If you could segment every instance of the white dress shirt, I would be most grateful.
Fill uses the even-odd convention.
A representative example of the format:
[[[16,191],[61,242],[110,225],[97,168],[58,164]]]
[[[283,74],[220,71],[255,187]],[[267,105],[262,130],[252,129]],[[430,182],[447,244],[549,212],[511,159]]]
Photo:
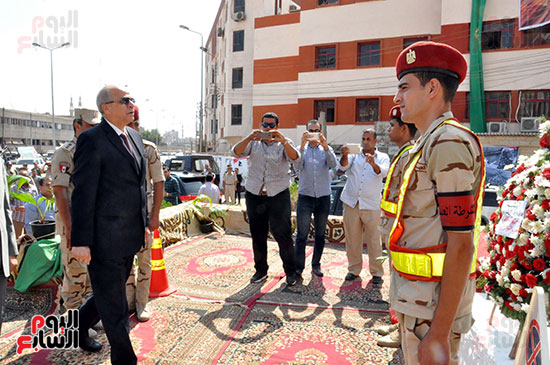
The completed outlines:
[[[380,209],[381,194],[383,189],[383,179],[387,174],[390,163],[389,155],[379,151],[375,151],[374,158],[374,162],[380,167],[380,173],[376,174],[372,166],[367,162],[363,154],[352,154],[348,155],[348,164],[345,166],[339,166],[340,169],[346,172],[347,180],[340,198],[342,202],[352,207],[359,203],[359,209],[376,210]]]

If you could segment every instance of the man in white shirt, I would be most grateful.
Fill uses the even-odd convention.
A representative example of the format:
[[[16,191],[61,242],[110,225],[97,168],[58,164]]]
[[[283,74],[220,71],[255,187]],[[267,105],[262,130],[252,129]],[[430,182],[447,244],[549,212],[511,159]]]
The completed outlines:
[[[225,198],[225,204],[235,204],[235,191],[237,180],[237,176],[233,173],[233,169],[231,165],[227,165],[227,170],[223,177],[223,187]]]
[[[214,175],[210,173],[208,173],[205,178],[205,182],[200,188],[198,192],[198,195],[203,195],[203,194],[211,198],[213,204],[218,204],[220,199],[220,191],[218,187],[218,186],[213,183]]]
[[[344,280],[353,280],[359,277],[362,267],[362,255],[363,235],[367,240],[367,244],[369,259],[369,268],[373,278],[371,282],[375,285],[381,285],[384,272],[382,264],[376,260],[382,253],[378,224],[380,216],[380,203],[383,186],[383,179],[386,175],[389,168],[390,161],[388,155],[376,150],[377,136],[373,129],[368,129],[363,132],[362,139],[362,153],[349,155],[349,147],[343,146],[341,152],[340,169],[344,171],[348,178],[340,198],[344,204],[344,211],[343,215],[346,243],[346,252],[348,260],[348,273]]]

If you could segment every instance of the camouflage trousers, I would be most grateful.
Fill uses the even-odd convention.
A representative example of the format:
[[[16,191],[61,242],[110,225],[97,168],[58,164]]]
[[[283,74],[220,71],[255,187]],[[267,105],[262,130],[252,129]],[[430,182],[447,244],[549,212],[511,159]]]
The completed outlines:
[[[427,333],[431,325],[431,321],[413,317],[397,312],[396,313],[400,324],[401,338],[401,343],[406,365],[419,364],[418,355],[418,347],[421,341]],[[460,348],[461,334],[452,332],[449,337],[450,349],[450,359],[449,364],[454,365],[459,365],[459,360],[458,353]]]
[[[62,297],[65,309],[77,309],[92,293],[92,289],[88,273],[87,265],[77,260],[66,246],[66,239],[64,235],[61,235],[61,241],[60,246],[62,253],[62,261],[64,273],[61,291],[61,299]]]
[[[148,299],[150,286],[151,272],[151,258],[152,236],[145,245],[136,255],[138,264],[133,264],[129,277],[126,284],[126,295],[128,303],[128,307],[131,309],[135,308],[138,303],[142,308],[148,303]]]

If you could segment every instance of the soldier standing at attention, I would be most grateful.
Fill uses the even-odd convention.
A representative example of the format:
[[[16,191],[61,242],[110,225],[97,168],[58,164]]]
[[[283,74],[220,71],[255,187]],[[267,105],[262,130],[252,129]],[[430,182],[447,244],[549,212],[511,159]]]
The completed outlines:
[[[159,227],[160,222],[159,217],[164,191],[164,178],[160,154],[155,144],[147,140],[143,139],[144,149],[146,160],[146,174],[148,211],[150,215],[150,221],[151,237],[136,255],[138,263],[138,274],[135,273],[136,265],[134,264],[126,284],[126,295],[128,303],[129,313],[135,311],[137,319],[142,322],[148,321],[151,315],[146,306],[149,298],[150,281],[152,265],[151,260],[152,237],[153,231]],[[139,113],[138,107],[134,105],[134,122],[128,125],[139,132],[140,128]]]
[[[452,116],[451,103],[458,87],[467,74],[467,63],[460,52],[446,44],[431,42],[417,42],[403,50],[396,60],[396,72],[399,83],[394,102],[400,106],[403,121],[415,124],[421,135],[411,150],[403,174],[396,210],[396,217],[389,236],[389,246],[392,258],[392,269],[390,294],[391,306],[397,313],[401,328],[402,347],[407,364],[457,364],[461,335],[468,332],[472,325],[472,306],[475,289],[475,266],[479,236],[485,170],[482,147],[476,136]]]
[[[399,106],[394,106],[390,111],[389,115],[390,121],[389,137],[392,142],[397,144],[399,150],[390,164],[385,183],[380,206],[381,212],[379,227],[383,247],[388,248],[388,237],[393,224],[397,207],[396,203],[399,192],[404,166],[408,160],[408,151],[413,147],[414,139],[417,129],[413,123],[404,123],[401,118],[401,114]],[[377,341],[378,345],[384,347],[398,348],[401,344],[400,334],[398,324],[394,324],[387,326],[382,326],[378,328],[378,334],[386,335]]]
[[[61,290],[61,296],[65,309],[77,309],[92,292],[91,284],[88,274],[87,265],[74,258],[71,251],[71,225],[70,203],[73,186],[70,180],[74,167],[73,159],[77,138],[82,132],[95,126],[100,122],[96,111],[85,109],[75,109],[75,118],[73,122],[74,136],[72,140],[64,144],[56,150],[52,157],[52,184],[56,201],[57,210],[56,215],[56,229],[61,238],[60,248],[62,253],[62,261],[64,269],[63,283]]]

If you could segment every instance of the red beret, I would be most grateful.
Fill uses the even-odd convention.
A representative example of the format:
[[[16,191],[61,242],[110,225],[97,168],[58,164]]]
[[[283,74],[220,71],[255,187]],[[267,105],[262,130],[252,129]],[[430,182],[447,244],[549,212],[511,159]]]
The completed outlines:
[[[389,113],[389,116],[390,120],[393,119],[401,118],[401,114],[400,107],[397,105],[396,105],[392,107]]]
[[[413,44],[403,50],[398,57],[396,61],[396,70],[397,78],[399,79],[408,73],[425,71],[442,73],[449,75],[458,79],[460,84],[464,80],[467,72],[467,64],[465,59],[459,51],[452,47],[446,44],[428,41],[413,43]]]
[[[137,105],[134,105],[134,121],[140,120],[139,119],[139,109]]]

